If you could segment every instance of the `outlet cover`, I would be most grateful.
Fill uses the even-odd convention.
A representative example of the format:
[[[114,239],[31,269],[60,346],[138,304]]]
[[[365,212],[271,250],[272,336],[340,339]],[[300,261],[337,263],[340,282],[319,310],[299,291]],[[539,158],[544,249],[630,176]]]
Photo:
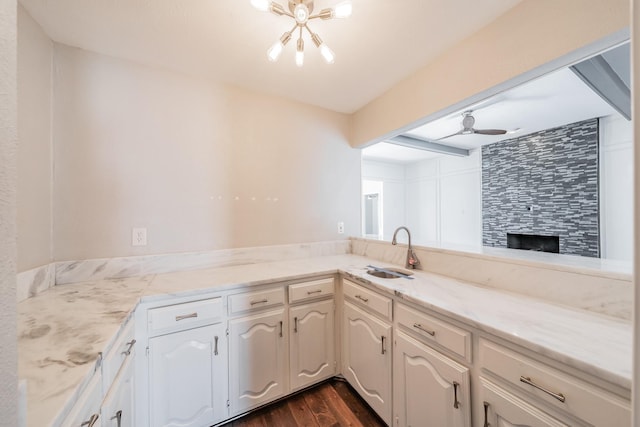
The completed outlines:
[[[344,234],[344,222],[338,222],[338,234]]]
[[[132,246],[146,246],[147,244],[147,229],[145,228],[133,228],[132,231]]]

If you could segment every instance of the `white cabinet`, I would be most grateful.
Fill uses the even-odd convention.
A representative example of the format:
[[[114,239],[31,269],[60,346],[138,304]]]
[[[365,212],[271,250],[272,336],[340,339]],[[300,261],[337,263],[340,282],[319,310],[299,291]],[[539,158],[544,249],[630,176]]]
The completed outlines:
[[[343,316],[343,341],[342,346],[343,368],[343,374],[348,381],[365,400],[387,424],[391,425],[391,334],[391,325],[360,309],[348,302],[345,302]]]
[[[134,364],[132,359],[127,359],[122,366],[102,404],[101,413],[102,427],[130,427],[134,426],[135,413],[134,394]]]
[[[465,367],[438,352],[399,331],[396,335],[394,350],[394,413],[397,425],[411,427],[429,426],[450,427],[471,427],[471,414],[469,376],[469,370]]]
[[[290,334],[290,378],[292,390],[297,390],[335,375],[334,315],[334,300],[326,300],[290,308],[289,314]]]
[[[61,425],[63,427],[98,427],[100,424],[100,407],[102,399],[102,377],[99,371],[94,374],[80,397],[73,407],[71,411],[65,418]]]
[[[480,377],[481,391],[478,401],[482,406],[482,418],[483,426],[505,427],[568,427],[568,425],[561,422],[542,411],[538,408],[513,395],[485,378]]]
[[[631,424],[631,408],[628,400],[567,373],[563,369],[549,366],[526,355],[482,338],[479,342],[480,364],[484,372],[496,377],[496,384],[504,384],[523,401],[549,414],[558,414],[558,418],[577,419],[584,425],[603,426],[626,426]],[[495,394],[495,387],[484,386]],[[533,425],[564,425],[550,423]],[[500,412],[501,406],[493,412]],[[485,380],[482,384],[489,384]]]
[[[229,320],[229,350],[230,354],[229,379],[230,405],[231,415],[236,415],[281,396],[288,392],[286,381],[286,367],[287,347],[285,317],[284,308],[273,311]],[[262,298],[255,301],[263,301]]]
[[[210,425],[227,417],[227,349],[224,338],[226,333],[223,324],[205,326],[156,337],[149,339],[149,383],[150,403],[149,425],[155,427],[165,426],[184,427],[190,426],[199,427]]]

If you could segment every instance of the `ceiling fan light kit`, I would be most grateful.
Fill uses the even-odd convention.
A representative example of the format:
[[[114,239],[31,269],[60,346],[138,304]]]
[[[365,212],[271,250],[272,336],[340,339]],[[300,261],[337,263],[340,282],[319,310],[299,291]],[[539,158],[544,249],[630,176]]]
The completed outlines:
[[[352,12],[352,5],[351,0],[344,1],[331,8],[322,9],[318,14],[313,15],[314,5],[314,0],[288,0],[288,11],[280,4],[270,0],[250,0],[253,7],[261,11],[270,12],[276,15],[280,16],[284,15],[291,18],[295,21],[293,28],[290,31],[286,32],[268,49],[267,54],[269,61],[274,62],[278,60],[287,43],[291,40],[294,31],[299,30],[299,36],[297,41],[295,61],[297,66],[300,67],[304,64],[304,50],[303,29],[308,32],[313,42],[319,50],[325,61],[330,64],[334,63],[335,59],[335,54],[322,40],[317,33],[312,32],[308,26],[308,21],[315,19],[322,19],[345,18],[350,16]]]

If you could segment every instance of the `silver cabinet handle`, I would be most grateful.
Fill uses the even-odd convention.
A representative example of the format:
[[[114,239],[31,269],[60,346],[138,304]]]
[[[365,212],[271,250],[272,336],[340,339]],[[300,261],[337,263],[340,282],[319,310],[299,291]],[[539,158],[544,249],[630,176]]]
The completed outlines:
[[[359,299],[364,302],[366,302],[364,303],[368,302],[368,299],[363,297],[360,295],[355,295],[355,298]]]
[[[385,347],[386,338],[385,336],[381,336],[381,354],[383,354],[383,356],[386,352],[386,345]]]
[[[562,393],[557,393],[543,387],[533,382],[530,377],[528,377],[521,376],[520,381],[533,387],[538,389],[547,394],[553,397],[563,403],[565,402],[566,398]]]
[[[279,336],[282,337],[283,337],[283,321],[281,321],[279,322],[280,328]]]
[[[134,339],[129,342],[125,343],[127,344],[127,349],[120,354],[124,354],[125,356],[129,356],[131,353],[131,351],[136,342],[136,340]]]
[[[252,306],[257,304],[266,303],[268,302],[268,300],[267,298],[263,298],[265,299],[255,301],[251,301],[250,304]]]
[[[123,410],[118,410],[114,416],[109,419],[113,420],[116,419],[117,421],[117,427],[121,427],[122,411]]]
[[[308,296],[309,295],[312,295],[317,293],[321,293],[323,291],[321,290],[314,290],[312,291],[307,291]]]
[[[436,332],[431,330],[429,330],[424,327],[420,324],[418,323],[414,323],[413,327],[422,331],[430,335],[431,336],[435,336]]]
[[[298,331],[298,318],[296,317],[294,317],[294,333],[297,333]]]
[[[219,338],[220,337],[216,336],[214,338],[214,356],[217,356],[218,354],[218,344]]]
[[[188,314],[176,316],[174,320],[179,321],[191,318],[196,318],[198,317],[198,313],[196,312]]]
[[[483,427],[490,427],[490,423],[488,421],[488,409],[490,405],[487,401],[483,402],[484,408],[484,422]]]
[[[88,427],[93,427],[96,423],[99,417],[99,414],[92,414],[90,418],[86,421],[81,424],[81,427],[87,426]]]
[[[454,402],[453,407],[456,409],[458,409],[460,405],[459,401],[458,400],[458,391],[459,383],[458,383],[454,381],[453,383],[454,393]]]

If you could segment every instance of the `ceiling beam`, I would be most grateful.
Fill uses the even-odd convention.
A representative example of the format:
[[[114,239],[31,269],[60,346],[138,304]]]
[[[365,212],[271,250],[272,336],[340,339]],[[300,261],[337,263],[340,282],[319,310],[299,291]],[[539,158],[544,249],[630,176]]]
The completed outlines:
[[[469,150],[445,145],[440,143],[417,137],[405,135],[398,135],[384,141],[386,142],[401,146],[449,155],[465,157],[470,155]]]
[[[605,101],[628,120],[631,120],[631,96],[630,89],[601,55],[599,55],[569,67],[580,79]]]

